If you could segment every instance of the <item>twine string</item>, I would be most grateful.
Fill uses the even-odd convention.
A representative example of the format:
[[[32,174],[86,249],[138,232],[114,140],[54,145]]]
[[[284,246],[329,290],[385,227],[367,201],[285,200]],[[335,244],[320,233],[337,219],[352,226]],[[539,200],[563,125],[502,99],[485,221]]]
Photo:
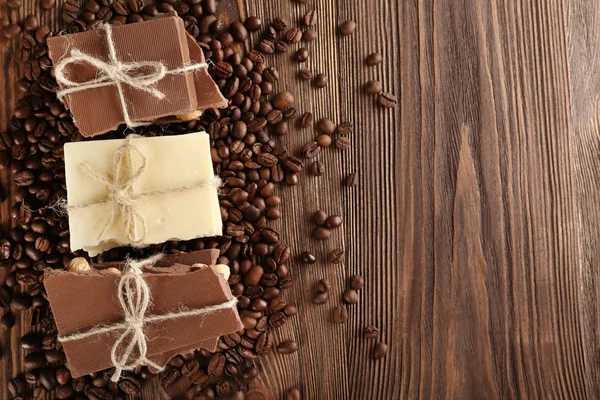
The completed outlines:
[[[118,284],[118,299],[123,312],[124,322],[97,326],[87,331],[58,337],[59,341],[63,343],[85,339],[97,335],[104,334],[119,330],[123,330],[111,349],[111,363],[116,368],[110,379],[114,382],[118,381],[123,371],[131,371],[142,365],[149,366],[161,372],[162,367],[147,358],[148,347],[144,328],[147,324],[194,316],[208,315],[226,309],[235,309],[237,302],[236,298],[215,305],[189,310],[180,310],[161,315],[146,315],[151,299],[150,288],[143,275],[143,268],[153,264],[161,258],[164,254],[158,254],[147,259],[136,261],[128,260]]]
[[[61,100],[68,94],[95,88],[116,85],[125,124],[129,127],[147,126],[150,122],[132,122],[128,109],[123,89],[123,83],[145,92],[160,100],[165,99],[165,94],[154,87],[155,85],[167,75],[183,74],[208,68],[208,64],[204,62],[200,63],[190,63],[176,69],[168,69],[162,62],[152,61],[123,62],[118,59],[111,25],[106,23],[99,26],[99,30],[105,30],[109,61],[105,62],[88,54],[83,53],[78,49],[72,49],[69,57],[63,58],[54,68],[56,80],[64,86],[57,93],[57,97]],[[67,77],[66,68],[72,64],[85,64],[93,66],[98,72],[95,78],[85,82],[75,82]]]

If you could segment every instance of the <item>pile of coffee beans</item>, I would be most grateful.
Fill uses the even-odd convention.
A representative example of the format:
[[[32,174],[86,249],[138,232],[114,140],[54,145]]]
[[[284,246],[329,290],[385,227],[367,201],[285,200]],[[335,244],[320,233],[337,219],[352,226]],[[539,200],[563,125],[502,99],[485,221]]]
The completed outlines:
[[[313,124],[313,115],[307,112],[299,118],[293,94],[278,85],[280,72],[268,64],[270,54],[294,51],[298,63],[310,58],[310,49],[299,44],[316,39],[317,12],[310,7],[302,19],[305,31],[290,25],[285,18],[276,18],[268,25],[256,16],[231,23],[218,13],[216,0],[166,0],[151,4],[138,0],[66,0],[61,13],[66,34],[96,29],[98,23],[126,24],[144,21],[174,10],[183,18],[187,32],[197,40],[205,55],[214,65],[209,72],[230,104],[226,109],[208,109],[200,120],[137,128],[136,133],[146,136],[172,135],[205,130],[211,138],[211,155],[215,172],[226,182],[219,195],[225,235],[217,238],[167,242],[143,250],[128,248],[113,249],[94,258],[93,262],[121,260],[128,254],[141,259],[161,250],[172,253],[214,248],[221,250],[218,263],[227,264],[232,272],[229,281],[233,294],[237,296],[244,329],[220,339],[216,354],[203,350],[175,356],[158,378],[167,391],[184,381],[187,385],[185,396],[196,399],[243,398],[249,383],[260,374],[253,360],[276,348],[279,353],[290,354],[298,350],[298,343],[291,339],[275,344],[272,332],[298,313],[296,306],[287,303],[283,295],[293,282],[287,265],[292,251],[269,222],[280,218],[281,199],[277,194],[278,184],[298,185],[305,162],[333,143],[341,150],[351,147],[348,135],[353,126],[344,122],[337,125],[325,117],[317,122],[319,136],[302,150],[302,158],[278,143],[295,119],[305,128]],[[14,58],[24,66],[24,78],[17,83],[22,97],[17,103],[8,131],[0,133],[0,168],[9,170],[14,184],[11,196],[13,228],[0,238],[0,266],[6,269],[6,280],[0,284],[1,329],[9,329],[15,324],[15,312],[31,310],[31,331],[20,338],[19,345],[26,354],[23,368],[7,385],[12,397],[42,399],[51,392],[59,399],[119,399],[141,396],[141,381],[156,377],[144,366],[115,383],[110,382],[111,369],[79,378],[71,378],[60,343],[56,341],[57,331],[43,287],[43,271],[47,268],[63,268],[75,257],[87,257],[83,252],[70,252],[68,219],[51,208],[66,195],[63,144],[83,139],[73,123],[70,114],[56,98],[57,85],[52,74],[52,64],[47,54],[46,38],[56,34],[31,15],[19,24],[0,18],[2,33],[7,39],[21,36],[21,48]],[[315,238],[326,240],[342,223],[341,217],[320,212],[316,217]],[[327,75],[302,69],[299,75],[319,88],[327,86]],[[332,317],[335,323],[345,323],[349,317],[346,307],[342,304],[333,310]],[[330,285],[324,278],[318,285],[319,305],[328,300]],[[334,249],[326,256],[329,263],[343,262],[344,249]],[[321,161],[313,161],[309,168],[312,175],[321,176],[325,168]],[[349,20],[340,27],[340,34],[351,35],[357,25]],[[259,31],[255,50],[245,51],[247,45],[254,31]],[[299,258],[305,263],[316,263],[316,256],[305,251]],[[300,399],[300,390],[293,388],[288,391],[288,398]],[[53,8],[55,0],[42,0],[40,4],[43,9]],[[386,105],[395,101],[392,95],[381,94]],[[357,178],[354,174],[345,184],[356,186]],[[377,358],[386,353],[379,344],[376,348]],[[9,7],[20,7],[20,0],[10,0]],[[117,131],[102,138],[123,137]],[[352,290],[359,290],[353,278]]]

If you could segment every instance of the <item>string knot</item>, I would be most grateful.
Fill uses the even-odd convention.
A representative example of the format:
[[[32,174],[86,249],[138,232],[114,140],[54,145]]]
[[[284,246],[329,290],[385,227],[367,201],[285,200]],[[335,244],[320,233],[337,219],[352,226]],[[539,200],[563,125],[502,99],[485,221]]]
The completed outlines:
[[[68,94],[95,88],[116,85],[118,92],[125,124],[130,127],[149,125],[147,122],[133,122],[128,111],[122,86],[126,84],[136,89],[147,93],[160,100],[165,99],[165,94],[154,87],[168,74],[183,74],[208,68],[208,63],[191,63],[182,67],[170,70],[161,62],[147,61],[123,62],[117,58],[116,49],[112,34],[112,28],[110,24],[101,24],[98,30],[105,30],[108,49],[108,62],[84,53],[77,49],[72,49],[69,56],[62,59],[56,65],[54,69],[56,80],[65,87],[57,92],[57,97],[61,100]],[[83,64],[83,62],[92,66],[97,70],[96,78],[85,82],[75,82],[68,78],[65,69],[70,65]]]

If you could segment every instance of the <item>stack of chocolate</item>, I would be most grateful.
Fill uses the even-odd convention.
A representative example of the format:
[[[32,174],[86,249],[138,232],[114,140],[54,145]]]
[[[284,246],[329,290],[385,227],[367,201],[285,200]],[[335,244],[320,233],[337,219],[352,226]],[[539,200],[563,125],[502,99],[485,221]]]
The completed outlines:
[[[159,371],[172,356],[199,348],[215,351],[218,337],[243,329],[228,282],[229,269],[217,264],[218,250],[205,251],[90,266],[84,258],[74,258],[68,271],[50,270],[45,272],[44,282],[72,375],[76,377],[112,367],[117,368],[116,379],[122,370],[131,370],[142,364]],[[200,132],[180,136],[146,137],[130,135],[123,139],[73,142],[65,145],[65,163],[67,190],[66,210],[69,216],[72,250],[84,250],[92,257],[114,247],[128,246],[141,248],[171,240],[185,240],[223,234],[217,191],[221,182],[213,174],[208,134]],[[55,37],[48,40],[49,52],[60,87],[58,92],[84,138],[94,136],[116,129],[123,124],[133,127],[158,122],[196,118],[207,108],[228,106],[209,74],[202,51],[184,29],[183,21],[174,15],[141,23],[113,27],[105,25],[94,31]],[[140,42],[153,42],[153,47],[139,46]]]

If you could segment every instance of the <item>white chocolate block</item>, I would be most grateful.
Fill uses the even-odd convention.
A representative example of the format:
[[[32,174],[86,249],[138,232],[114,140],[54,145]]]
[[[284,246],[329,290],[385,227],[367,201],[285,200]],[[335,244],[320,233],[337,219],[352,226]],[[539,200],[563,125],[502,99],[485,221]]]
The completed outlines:
[[[113,212],[113,203],[84,208],[72,208],[106,200],[108,195],[108,186],[90,177],[83,168],[84,163],[97,175],[112,179],[115,152],[126,143],[126,139],[66,143],[64,148],[71,245],[72,251],[83,249],[93,256],[114,247],[131,245],[122,213],[118,211],[101,238],[97,238]],[[194,133],[184,135],[156,137],[135,137],[129,142],[138,148],[147,160],[147,167],[133,185],[133,194],[146,194],[150,192],[171,190],[214,180],[209,137],[206,133]],[[222,234],[222,224],[216,186],[209,186],[173,193],[158,194],[136,200],[137,210],[145,220],[147,232],[142,245],[161,243],[170,240],[185,240]],[[132,151],[131,161],[134,171],[142,165],[142,158]],[[125,176],[130,171],[126,168]]]

